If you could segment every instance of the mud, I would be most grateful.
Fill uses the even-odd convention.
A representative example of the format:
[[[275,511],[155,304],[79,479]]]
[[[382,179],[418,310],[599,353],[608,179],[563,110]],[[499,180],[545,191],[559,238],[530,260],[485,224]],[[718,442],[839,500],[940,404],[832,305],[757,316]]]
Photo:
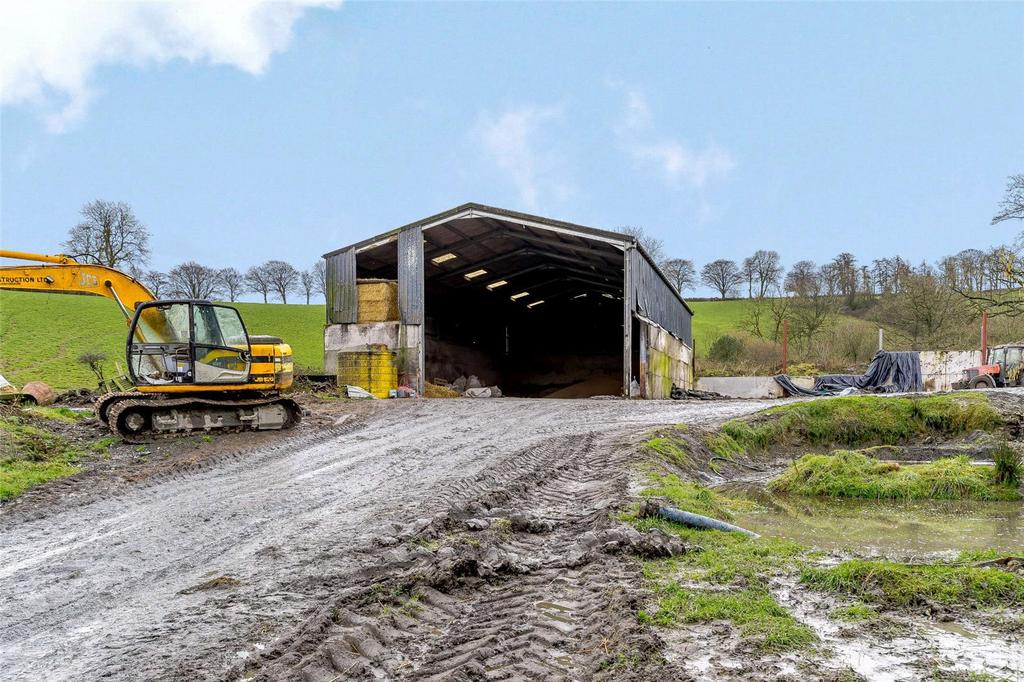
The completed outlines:
[[[788,679],[893,681],[929,679],[952,680],[987,679],[1017,680],[1024,677],[1024,635],[1019,628],[1001,631],[997,624],[976,614],[939,615],[917,612],[884,612],[869,620],[851,624],[835,618],[835,610],[851,602],[804,589],[792,578],[774,579],[771,591],[777,601],[816,633],[819,642],[812,650],[782,653],[761,653],[736,633],[735,629],[724,623],[689,625],[682,629],[660,631],[666,641],[667,659],[694,678],[713,680],[725,679],[764,680]]]
[[[506,676],[555,678],[618,677],[650,667],[651,675],[681,678],[684,671],[662,662],[662,641],[634,618],[642,595],[634,552],[660,556],[686,550],[666,537],[638,536],[613,520],[617,508],[628,500],[635,434],[650,426],[683,422],[708,425],[765,407],[754,401],[700,403],[502,399],[494,401],[382,401],[348,419],[343,404],[297,432],[241,441],[218,440],[210,455],[190,465],[181,460],[137,478],[96,474],[97,486],[71,481],[63,493],[45,490],[0,514],[0,666],[6,679],[214,679],[228,677],[343,679],[350,677]]]

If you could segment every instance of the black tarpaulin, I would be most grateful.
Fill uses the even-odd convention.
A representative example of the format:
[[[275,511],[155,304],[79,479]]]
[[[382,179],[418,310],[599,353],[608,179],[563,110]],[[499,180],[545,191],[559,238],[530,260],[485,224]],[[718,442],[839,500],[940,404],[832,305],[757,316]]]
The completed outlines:
[[[779,375],[774,378],[787,394],[801,396],[823,396],[834,395],[847,388],[882,393],[913,392],[923,391],[923,381],[919,354],[915,352],[889,352],[880,350],[876,353],[868,367],[864,375],[822,375],[815,378],[814,389],[808,390],[795,385],[787,375]]]

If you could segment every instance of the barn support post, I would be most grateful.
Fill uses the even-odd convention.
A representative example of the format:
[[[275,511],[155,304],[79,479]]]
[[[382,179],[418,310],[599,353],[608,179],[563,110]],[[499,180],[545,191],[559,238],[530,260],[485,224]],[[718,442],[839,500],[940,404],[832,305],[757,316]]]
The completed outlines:
[[[623,254],[623,392],[623,396],[629,399],[632,374],[632,321],[635,302],[635,297],[632,286],[631,269],[631,254],[633,247],[627,247]]]
[[[398,301],[402,328],[400,336],[402,346],[400,350],[403,365],[398,371],[405,374],[411,386],[422,395],[425,388],[425,340],[423,332],[425,301],[425,285],[423,235],[421,226],[415,225],[402,230],[398,237]]]

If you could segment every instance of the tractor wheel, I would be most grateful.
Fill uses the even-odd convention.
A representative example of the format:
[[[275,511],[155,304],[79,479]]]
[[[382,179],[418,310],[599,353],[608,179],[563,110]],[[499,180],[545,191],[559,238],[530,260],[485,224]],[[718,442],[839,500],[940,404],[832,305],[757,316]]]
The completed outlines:
[[[988,375],[983,375],[975,378],[971,381],[970,386],[971,389],[984,389],[995,388],[995,383]]]

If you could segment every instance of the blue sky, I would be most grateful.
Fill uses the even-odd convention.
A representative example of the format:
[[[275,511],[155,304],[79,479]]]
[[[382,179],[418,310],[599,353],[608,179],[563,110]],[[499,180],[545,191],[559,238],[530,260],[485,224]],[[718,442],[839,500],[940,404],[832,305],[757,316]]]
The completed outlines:
[[[154,20],[122,42],[116,33],[126,22],[103,15],[70,20],[42,58],[29,30],[6,29],[24,34],[21,65],[7,59],[0,136],[0,237],[5,248],[56,252],[82,204],[95,198],[128,201],[153,232],[153,268],[168,268],[186,259],[241,268],[277,256],[305,268],[328,250],[469,200],[604,227],[638,225],[664,239],[670,253],[702,263],[720,257],[740,259],[759,248],[776,248],[787,264],[806,257],[821,262],[846,249],[864,260],[900,253],[915,262],[1011,239],[1011,226],[989,227],[1008,174],[1024,172],[1024,3],[975,4],[425,4],[348,3],[338,7],[280,10],[255,38],[219,15],[174,23],[176,40],[168,43]],[[108,44],[131,43],[124,51],[82,43],[95,25],[115,33]],[[33,82],[36,63],[54,64],[43,83]],[[229,38],[209,45],[207,20]],[[28,23],[47,29],[46,17]]]

